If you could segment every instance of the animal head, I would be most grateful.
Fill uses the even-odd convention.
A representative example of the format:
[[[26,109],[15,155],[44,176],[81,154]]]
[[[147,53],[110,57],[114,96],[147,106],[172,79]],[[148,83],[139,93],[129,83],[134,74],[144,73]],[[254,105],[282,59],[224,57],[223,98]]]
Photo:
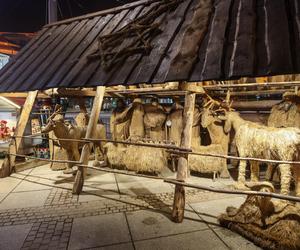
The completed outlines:
[[[58,105],[56,105],[55,109],[52,115],[48,118],[47,123],[47,125],[42,129],[42,133],[48,133],[52,131],[56,128],[57,124],[60,123],[64,122],[63,117],[59,112],[61,112],[62,109],[63,108]]]
[[[205,128],[216,121],[223,122],[224,122],[224,131],[225,133],[229,133],[231,129],[232,125],[231,119],[230,119],[233,109],[231,108],[232,104],[232,102],[230,102],[230,92],[228,91],[227,95],[225,100],[221,102],[216,100],[215,100],[208,95],[207,94],[208,100],[208,102],[204,105],[204,109],[202,113],[202,116],[201,125]]]

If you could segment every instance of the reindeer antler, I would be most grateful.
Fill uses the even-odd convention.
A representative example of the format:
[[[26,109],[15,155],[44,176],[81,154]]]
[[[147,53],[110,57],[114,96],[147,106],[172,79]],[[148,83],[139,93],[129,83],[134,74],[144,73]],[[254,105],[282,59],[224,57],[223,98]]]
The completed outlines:
[[[61,105],[57,104],[56,105],[54,109],[54,112],[51,114],[47,120],[48,121],[52,120],[58,113],[62,111],[62,109]]]
[[[233,110],[235,109],[231,108],[233,103],[233,100],[230,100],[231,98],[230,90],[228,90],[226,96],[226,98],[223,103],[225,104],[225,108],[223,108],[223,110],[230,111],[235,111]]]
[[[209,110],[215,105],[218,106],[222,105],[221,104],[220,102],[212,98],[212,97],[207,94],[205,95],[207,96],[209,100],[209,101],[203,106]]]

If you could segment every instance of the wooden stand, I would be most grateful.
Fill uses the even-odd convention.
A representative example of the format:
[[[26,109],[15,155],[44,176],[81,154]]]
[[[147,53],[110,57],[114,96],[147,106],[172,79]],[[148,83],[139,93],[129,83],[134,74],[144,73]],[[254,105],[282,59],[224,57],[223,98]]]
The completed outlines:
[[[38,91],[32,91],[28,93],[25,103],[22,110],[16,127],[16,130],[13,135],[18,137],[13,140],[12,140],[9,146],[8,153],[17,154],[19,150],[21,144],[22,138],[19,137],[24,135],[25,129],[27,124],[34,104],[38,94]],[[7,155],[1,167],[0,168],[0,178],[8,177],[12,172],[14,168],[16,156],[11,155]]]
[[[183,118],[183,129],[181,143],[181,147],[187,148],[191,148],[192,135],[192,131],[193,117],[195,104],[196,94],[194,93],[188,92],[185,97],[185,104]],[[172,217],[173,221],[177,223],[181,223],[184,217],[185,201],[185,191],[183,185],[175,185],[175,192],[173,206]],[[177,180],[184,182],[187,178],[189,174],[188,167],[188,157],[181,156],[178,161]]]
[[[101,109],[105,92],[105,87],[101,86],[102,87],[97,87],[96,93],[88,125],[85,137],[88,138],[92,138],[93,133],[95,128],[96,128],[100,114]],[[84,167],[80,166],[79,165],[78,170],[75,178],[75,182],[73,188],[73,194],[80,194],[82,190],[84,182],[84,176],[85,174]],[[80,162],[82,162],[82,164],[87,165],[88,163],[89,158],[92,146],[92,143],[87,143],[89,144],[85,144],[82,150],[81,155]]]

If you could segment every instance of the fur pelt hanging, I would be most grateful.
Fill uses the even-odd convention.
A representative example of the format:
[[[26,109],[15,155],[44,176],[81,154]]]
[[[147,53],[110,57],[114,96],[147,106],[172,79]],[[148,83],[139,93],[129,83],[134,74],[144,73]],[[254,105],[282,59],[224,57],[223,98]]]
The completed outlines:
[[[249,195],[244,203],[238,208],[232,207],[228,207],[225,214],[223,214],[218,218],[221,225],[235,231],[254,242],[257,245],[265,249],[283,250],[288,249],[293,250],[300,249],[300,207],[294,204],[276,200],[273,200],[268,197],[262,197],[253,195]],[[264,182],[262,183],[250,183],[246,185],[255,191],[274,192],[274,187],[269,183]]]
[[[157,102],[153,102],[149,105],[145,105],[144,108],[145,111],[144,120],[145,129],[146,137],[151,139],[155,141],[161,141],[165,140],[164,123],[165,125],[166,118],[167,116],[165,111],[163,107]]]

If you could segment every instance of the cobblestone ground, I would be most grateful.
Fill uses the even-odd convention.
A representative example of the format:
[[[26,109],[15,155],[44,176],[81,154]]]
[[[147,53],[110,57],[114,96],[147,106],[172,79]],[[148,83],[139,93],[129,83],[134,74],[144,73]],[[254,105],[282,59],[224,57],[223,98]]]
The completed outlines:
[[[71,188],[61,187],[50,187],[47,198],[42,206],[28,207],[21,207],[10,209],[0,209],[0,227],[29,224],[32,226],[23,243],[21,249],[67,249],[68,247],[74,219],[95,216],[124,213],[125,212],[132,212],[145,209],[170,214],[174,192],[165,192],[157,193],[153,193],[133,195],[124,195],[120,193],[119,195],[98,195],[92,192],[85,191],[83,195],[96,196],[96,200],[81,201],[80,197],[72,194]],[[187,204],[191,203],[195,203],[203,201],[216,200],[231,197],[223,194],[217,194],[196,190],[190,189],[186,191],[187,200]],[[32,192],[26,190],[23,192]]]

